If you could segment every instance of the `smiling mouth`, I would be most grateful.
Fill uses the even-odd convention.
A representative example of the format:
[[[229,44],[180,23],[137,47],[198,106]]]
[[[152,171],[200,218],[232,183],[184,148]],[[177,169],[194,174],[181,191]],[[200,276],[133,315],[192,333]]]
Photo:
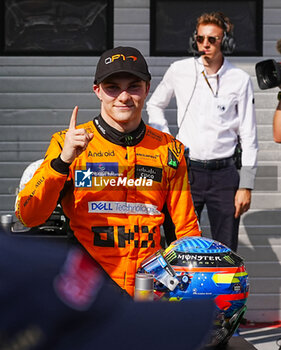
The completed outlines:
[[[130,109],[135,106],[131,105],[123,105],[121,106],[115,106],[116,108],[121,109]]]

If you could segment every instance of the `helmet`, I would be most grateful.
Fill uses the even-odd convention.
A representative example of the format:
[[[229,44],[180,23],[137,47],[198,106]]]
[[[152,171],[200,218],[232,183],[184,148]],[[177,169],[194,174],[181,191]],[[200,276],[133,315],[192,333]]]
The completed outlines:
[[[246,310],[246,302],[249,291],[248,275],[242,258],[225,245],[212,239],[200,237],[183,237],[171,243],[171,245],[164,250],[160,250],[144,261],[141,266],[141,271],[154,274],[154,294],[156,300],[178,301],[186,299],[213,299],[216,306],[216,317],[213,334],[209,345],[213,346],[227,342],[239,325]]]

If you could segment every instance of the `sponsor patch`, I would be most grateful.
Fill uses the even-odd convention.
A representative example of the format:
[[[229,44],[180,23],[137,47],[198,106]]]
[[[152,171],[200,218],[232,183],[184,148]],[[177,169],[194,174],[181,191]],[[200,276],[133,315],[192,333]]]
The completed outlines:
[[[148,159],[157,160],[159,158],[159,154],[148,154],[140,153],[136,153],[136,156],[140,158]]]
[[[145,187],[143,186],[148,186],[152,187],[153,183],[152,179],[149,179],[145,177],[141,177],[136,179],[129,179],[126,177],[119,177],[116,179],[111,179],[107,177],[106,178],[100,177],[93,177],[93,181],[94,187],[104,187],[109,186],[114,187],[127,186],[131,187],[136,186],[140,186]]]
[[[106,65],[112,63],[116,60],[127,61],[125,60],[130,61],[137,61],[138,58],[135,56],[129,55],[131,56],[125,56],[125,55],[121,53],[122,54],[117,54],[107,57],[104,62]]]
[[[30,194],[25,201],[23,205],[24,205],[24,208],[34,196],[36,192],[36,191],[40,185],[44,183],[45,179],[43,175],[37,182],[35,185],[35,188],[34,189]]]
[[[92,187],[92,171],[89,169],[85,170],[75,170],[75,187],[90,188]]]
[[[134,141],[134,139],[132,135],[125,135],[124,137],[124,141],[126,145],[132,145]]]
[[[171,168],[177,169],[179,165],[179,162],[177,158],[173,152],[172,152],[170,148],[168,150],[168,166],[173,167]]]
[[[242,292],[242,286],[239,284],[234,284],[233,287],[233,291],[236,292]]]
[[[151,204],[143,203],[133,203],[123,202],[103,201],[96,202],[88,202],[88,213],[101,213],[124,214],[133,214],[140,215],[138,214],[149,215],[159,215],[162,213],[158,211],[157,206]]]
[[[95,152],[89,151],[88,153],[88,157],[114,157],[115,155],[115,154],[114,150],[107,150],[109,151],[101,152],[103,151]]]
[[[222,261],[221,256],[217,255],[213,255],[207,254],[209,255],[199,254],[191,254],[179,253],[177,257],[179,261],[186,262],[192,261],[201,262],[201,261],[208,262],[215,262],[219,261],[220,262]]]
[[[162,141],[163,136],[161,135],[163,134],[157,133],[149,129],[147,129],[147,131],[146,135],[158,141]]]
[[[147,178],[157,182],[160,182],[161,184],[162,178],[162,168],[155,167],[143,165],[138,165],[138,163],[135,167],[135,177],[138,178]]]
[[[181,152],[182,148],[183,145],[174,138],[172,141],[172,149],[173,153],[177,156],[175,157],[179,157]]]
[[[93,176],[98,177],[98,176],[107,177],[105,176],[115,177],[119,176],[118,169],[118,163],[116,162],[101,162],[93,163],[87,162],[86,164],[86,168],[91,171]]]

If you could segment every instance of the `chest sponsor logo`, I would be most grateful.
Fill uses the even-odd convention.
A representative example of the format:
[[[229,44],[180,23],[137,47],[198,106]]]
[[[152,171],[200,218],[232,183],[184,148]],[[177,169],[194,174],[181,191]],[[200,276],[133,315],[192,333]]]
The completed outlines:
[[[135,177],[138,178],[147,178],[157,182],[161,182],[162,180],[162,168],[154,167],[143,165],[136,165],[135,168]]]
[[[155,160],[157,160],[159,157],[159,155],[155,154],[148,154],[140,153],[136,153],[136,156],[140,158]]]
[[[87,162],[86,165],[87,170],[89,170],[91,171],[93,176],[98,177],[117,177],[119,176],[118,169],[118,163],[116,162],[101,162],[93,163]]]
[[[115,214],[150,215],[161,215],[161,211],[158,211],[157,206],[151,204],[145,203],[135,203],[123,202],[103,201],[96,202],[88,202],[88,213],[110,213]]]
[[[100,151],[99,152],[89,151],[88,153],[88,157],[114,157],[115,155],[115,154],[114,150],[109,150],[104,152]]]
[[[133,186],[151,186],[154,184],[153,183],[152,179],[143,178],[133,179],[129,179],[126,177],[119,177],[116,179],[112,179],[100,177],[93,177],[93,182],[95,187],[99,187],[100,186],[104,187],[109,185],[113,187],[126,186],[132,187]]]
[[[75,170],[75,187],[90,188],[92,187],[92,173],[90,169],[86,170]]]

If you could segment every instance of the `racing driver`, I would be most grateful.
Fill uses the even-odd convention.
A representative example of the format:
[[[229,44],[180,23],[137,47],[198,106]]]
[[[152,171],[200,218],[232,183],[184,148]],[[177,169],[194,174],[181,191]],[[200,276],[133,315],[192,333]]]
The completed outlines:
[[[43,162],[18,196],[16,204],[16,215],[24,225],[31,227],[44,223],[52,213],[59,200],[67,217],[69,218],[72,231],[79,242],[119,286],[133,296],[135,274],[142,261],[161,248],[160,227],[164,220],[163,207],[165,202],[175,226],[176,237],[201,235],[190,192],[183,145],[170,135],[147,126],[142,120],[142,108],[149,91],[151,77],[145,59],[137,49],[130,47],[117,47],[103,53],[97,65],[93,89],[96,95],[101,100],[101,110],[99,115],[85,124],[77,125],[78,106],[74,108],[68,129],[54,134],[51,141]]]

